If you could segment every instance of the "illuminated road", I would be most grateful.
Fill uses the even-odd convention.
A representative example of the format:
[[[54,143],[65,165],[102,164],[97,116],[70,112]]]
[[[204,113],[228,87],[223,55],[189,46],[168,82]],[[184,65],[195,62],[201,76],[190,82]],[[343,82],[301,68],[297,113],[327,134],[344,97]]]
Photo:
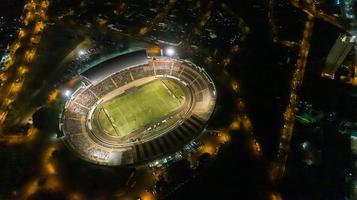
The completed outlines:
[[[36,128],[32,127],[30,127],[26,133],[16,133],[12,135],[0,136],[0,145],[4,146],[9,145],[17,145],[30,142],[34,140],[38,134],[38,130]]]
[[[235,131],[240,130],[247,138],[247,144],[248,152],[250,152],[252,157],[258,159],[263,159],[263,153],[259,142],[254,132],[254,129],[250,118],[247,113],[245,103],[243,99],[239,95],[241,86],[237,80],[231,80],[231,86],[232,90],[237,96],[235,99],[236,108],[237,113],[237,117],[233,119],[227,131]],[[221,3],[220,5],[224,11],[231,15],[235,17],[238,22],[239,29],[241,32],[241,36],[239,40],[238,44],[232,45],[229,50],[228,55],[224,57],[222,61],[223,67],[228,67],[231,63],[232,59],[240,53],[240,44],[244,42],[247,38],[250,32],[250,27],[246,23],[242,17],[238,16],[235,12],[231,10],[227,4]]]
[[[0,99],[2,103],[0,113],[0,124],[4,124],[9,112],[13,110],[12,105],[21,91],[27,74],[30,72],[30,65],[36,57],[37,52],[37,48],[41,38],[41,34],[46,25],[45,23],[47,20],[46,12],[49,5],[49,0],[36,1],[30,0],[25,4],[25,8],[27,8],[27,11],[24,15],[23,22],[24,28],[19,30],[18,38],[12,46],[12,48],[9,62],[5,64],[5,69],[2,73],[1,77],[6,77],[1,81],[2,86],[0,89]],[[16,50],[22,47],[25,49],[23,55],[16,55]]]
[[[62,185],[60,178],[57,172],[57,168],[53,158],[53,154],[57,147],[56,145],[52,145],[46,149],[42,156],[40,168],[41,168],[40,173],[27,183],[20,194],[19,199],[22,200],[26,200],[37,192],[43,190],[53,191],[57,191],[61,189]]]
[[[294,49],[298,46],[297,42],[293,41],[284,40],[279,37],[278,28],[276,24],[275,15],[275,8],[277,1],[278,0],[270,0],[268,4],[268,16],[269,26],[270,24],[273,40],[273,42],[280,44],[289,48]]]
[[[213,7],[213,1],[209,1],[209,2],[206,9],[203,13],[202,12],[199,18],[198,16],[198,21],[197,26],[192,29],[192,30],[188,35],[186,39],[182,42],[182,46],[184,47],[188,47],[192,37],[193,34],[199,35],[207,24],[211,16]]]
[[[223,62],[223,67],[227,67],[231,62],[234,57],[239,54],[240,50],[240,48],[239,44],[243,43],[247,38],[249,33],[250,33],[250,28],[246,23],[243,18],[242,18],[239,16],[229,8],[226,4],[222,3],[220,4],[222,8],[222,9],[228,13],[229,14],[235,17],[238,22],[238,26],[240,31],[241,29],[241,34],[238,44],[232,45],[227,56],[223,59],[222,64]]]
[[[270,172],[273,180],[278,180],[283,177],[290,148],[290,143],[292,136],[294,128],[296,103],[297,103],[298,88],[302,83],[303,79],[308,56],[310,45],[310,39],[312,34],[314,22],[314,16],[308,14],[308,19],[305,24],[305,28],[302,39],[300,45],[300,49],[296,65],[296,69],[293,73],[292,79],[290,83],[290,91],[288,103],[283,114],[283,125],[280,133],[279,148],[278,146],[277,160],[274,164],[273,162],[271,167],[272,167]]]
[[[311,15],[317,18],[319,18],[339,28],[343,30],[346,30],[346,26],[336,17],[329,15],[325,13],[321,10],[317,10],[312,4],[306,4],[302,5],[300,2],[300,1],[295,0],[291,0],[292,5],[293,5],[298,8],[303,10],[307,15]]]
[[[199,19],[198,26],[193,29],[194,34],[195,34],[199,35],[203,29],[205,27],[211,16],[213,7],[213,1],[210,1],[208,4],[206,9],[204,13],[203,12]]]
[[[152,30],[153,27],[157,25],[160,21],[168,15],[171,9],[172,9],[176,2],[176,0],[169,0],[168,4],[164,6],[160,12],[159,12],[153,20],[151,20],[151,23],[147,26],[140,28],[139,33],[140,36],[144,36],[145,35]]]

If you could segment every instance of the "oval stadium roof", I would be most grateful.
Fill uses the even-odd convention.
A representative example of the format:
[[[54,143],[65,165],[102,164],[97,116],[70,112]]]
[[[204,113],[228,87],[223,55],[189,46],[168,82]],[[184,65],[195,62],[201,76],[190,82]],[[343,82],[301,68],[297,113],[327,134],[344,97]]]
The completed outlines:
[[[102,80],[114,73],[131,66],[135,66],[140,65],[147,64],[149,59],[148,59],[147,55],[146,50],[138,50],[140,51],[135,51],[109,59],[96,65],[89,69],[81,73],[82,76],[88,80],[91,84],[95,85],[101,81]]]

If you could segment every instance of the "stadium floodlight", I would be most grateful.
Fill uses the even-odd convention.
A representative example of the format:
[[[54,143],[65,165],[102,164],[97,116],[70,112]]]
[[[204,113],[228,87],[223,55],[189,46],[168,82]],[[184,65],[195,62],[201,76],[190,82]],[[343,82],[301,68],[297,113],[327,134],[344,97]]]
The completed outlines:
[[[71,95],[71,91],[69,90],[65,90],[63,94],[65,95],[63,96],[69,97]]]
[[[82,50],[79,50],[78,52],[78,56],[82,56],[82,55],[86,54],[86,51]]]
[[[175,50],[171,47],[170,47],[166,49],[166,55],[170,56],[171,57],[175,54]]]
[[[55,133],[52,133],[50,139],[51,141],[55,141],[59,138],[57,134],[58,133],[53,132]]]

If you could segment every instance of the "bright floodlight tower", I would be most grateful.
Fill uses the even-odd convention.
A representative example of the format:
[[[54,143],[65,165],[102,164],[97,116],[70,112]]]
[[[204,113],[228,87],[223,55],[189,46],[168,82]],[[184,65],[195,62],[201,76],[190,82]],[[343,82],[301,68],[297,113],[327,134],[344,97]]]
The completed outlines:
[[[199,140],[214,109],[216,101],[216,90],[213,82],[205,70],[188,61],[170,57],[159,56],[154,58],[147,56],[146,50],[140,50],[115,57],[98,64],[81,74],[82,80],[81,86],[73,92],[66,103],[64,113],[61,119],[60,128],[64,135],[63,140],[68,147],[83,159],[93,163],[105,165],[129,165],[160,164],[178,157],[183,152],[187,152]]]

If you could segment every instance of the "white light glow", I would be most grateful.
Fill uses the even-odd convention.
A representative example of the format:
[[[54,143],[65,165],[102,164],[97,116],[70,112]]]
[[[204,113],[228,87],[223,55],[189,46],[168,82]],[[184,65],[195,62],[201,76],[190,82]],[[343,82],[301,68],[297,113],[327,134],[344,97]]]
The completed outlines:
[[[58,139],[57,134],[58,133],[52,133],[50,139],[52,141],[56,141]]]
[[[81,56],[87,53],[85,52],[87,51],[81,50],[79,50],[78,53],[79,56]]]
[[[69,90],[65,90],[63,94],[67,97],[69,97],[71,95],[71,91]]]
[[[176,52],[175,51],[173,48],[170,47],[166,49],[166,55],[170,56],[170,57],[174,55],[175,55]]]

